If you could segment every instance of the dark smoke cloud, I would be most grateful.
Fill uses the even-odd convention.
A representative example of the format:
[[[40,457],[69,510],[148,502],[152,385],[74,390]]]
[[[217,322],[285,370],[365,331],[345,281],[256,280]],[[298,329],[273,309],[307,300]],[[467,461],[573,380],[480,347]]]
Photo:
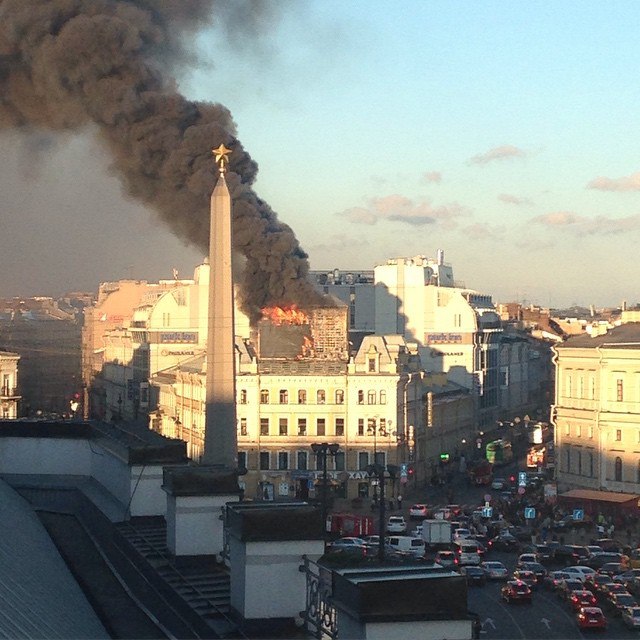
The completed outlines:
[[[209,0],[0,0],[0,129],[54,131],[78,131],[92,125],[112,155],[114,172],[120,177],[127,194],[153,207],[178,237],[206,251],[208,240],[208,202],[216,176],[210,150],[222,143],[233,148],[227,180],[234,200],[234,248],[244,256],[245,270],[240,280],[243,307],[255,321],[262,306],[296,303],[304,307],[320,303],[320,299],[307,282],[308,260],[290,227],[280,222],[272,210],[251,189],[258,168],[236,137],[236,127],[228,110],[220,104],[189,101],[175,90],[173,78],[195,58],[185,43],[196,30],[220,19],[228,29],[252,31],[266,18],[272,4],[239,0],[222,3]]]

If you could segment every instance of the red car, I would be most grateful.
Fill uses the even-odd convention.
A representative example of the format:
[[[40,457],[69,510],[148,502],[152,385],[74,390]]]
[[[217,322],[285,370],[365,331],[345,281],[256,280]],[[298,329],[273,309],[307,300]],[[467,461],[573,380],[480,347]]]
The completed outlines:
[[[595,628],[606,629],[607,625],[606,619],[602,611],[599,607],[583,607],[578,612],[576,616],[577,622],[580,629]]]
[[[509,603],[516,602],[525,602],[532,603],[532,590],[527,584],[518,580],[508,581],[501,589],[501,597]]]
[[[597,599],[594,594],[590,591],[586,590],[576,591],[572,592],[569,601],[570,604],[575,611],[577,611],[585,607],[593,607],[597,605]]]

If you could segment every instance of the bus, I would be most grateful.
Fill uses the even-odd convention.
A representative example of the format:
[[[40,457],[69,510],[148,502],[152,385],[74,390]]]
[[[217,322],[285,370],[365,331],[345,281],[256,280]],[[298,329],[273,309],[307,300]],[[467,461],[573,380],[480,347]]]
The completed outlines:
[[[486,446],[486,459],[495,466],[505,465],[510,463],[513,459],[513,454],[511,442],[503,439],[499,439],[488,443]]]

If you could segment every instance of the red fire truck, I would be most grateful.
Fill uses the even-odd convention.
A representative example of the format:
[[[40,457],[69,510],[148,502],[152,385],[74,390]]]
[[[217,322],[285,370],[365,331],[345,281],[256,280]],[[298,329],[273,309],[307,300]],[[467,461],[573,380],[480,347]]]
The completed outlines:
[[[370,516],[347,513],[335,513],[328,515],[328,527],[331,533],[340,537],[349,536],[362,537],[374,534],[373,520]]]

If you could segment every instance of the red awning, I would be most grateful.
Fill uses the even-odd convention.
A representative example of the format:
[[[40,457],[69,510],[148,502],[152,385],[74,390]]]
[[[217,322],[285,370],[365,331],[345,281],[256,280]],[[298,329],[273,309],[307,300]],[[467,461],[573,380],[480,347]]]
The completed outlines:
[[[559,499],[576,500],[584,500],[610,503],[612,505],[616,504],[621,505],[630,502],[637,504],[640,499],[640,495],[614,492],[583,489],[575,489],[559,495]]]

